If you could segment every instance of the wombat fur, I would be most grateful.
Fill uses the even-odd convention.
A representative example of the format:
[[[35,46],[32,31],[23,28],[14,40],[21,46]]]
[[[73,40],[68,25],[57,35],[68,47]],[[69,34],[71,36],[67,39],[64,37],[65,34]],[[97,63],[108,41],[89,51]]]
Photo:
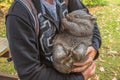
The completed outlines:
[[[94,25],[96,21],[96,18],[86,12],[87,11],[81,10],[77,10],[75,11],[74,11],[66,15],[66,17],[62,19],[61,24],[62,24],[60,32],[54,37],[53,44],[53,64],[55,69],[62,73],[70,73],[72,69],[72,66],[73,62],[80,62],[84,61],[87,57],[85,55],[87,48],[92,44],[91,41],[92,38]]]

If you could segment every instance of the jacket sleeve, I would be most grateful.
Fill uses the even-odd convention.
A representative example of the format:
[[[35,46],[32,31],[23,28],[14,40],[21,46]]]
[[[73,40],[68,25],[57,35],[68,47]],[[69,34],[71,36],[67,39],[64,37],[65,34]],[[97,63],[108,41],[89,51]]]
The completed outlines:
[[[6,26],[7,36],[11,53],[14,63],[16,69],[20,80],[84,80],[84,78],[81,73],[76,74],[78,73],[72,74],[72,73],[68,75],[66,74],[62,74],[58,72],[52,68],[49,67],[41,63],[39,59],[39,55],[37,45],[36,35],[33,24],[31,23],[34,22],[30,20],[33,20],[29,18],[31,18],[27,11],[25,10],[23,6],[22,6],[18,3],[14,3],[12,7],[10,9],[8,14],[6,18]]]
[[[93,35],[92,42],[92,46],[97,50],[97,54],[94,59],[95,59],[99,56],[99,52],[98,49],[100,48],[101,44],[101,38],[100,34],[97,23],[95,23],[94,26]],[[80,0],[69,0],[68,5],[68,12],[71,12],[75,10],[82,9],[86,9],[89,14],[89,11]]]

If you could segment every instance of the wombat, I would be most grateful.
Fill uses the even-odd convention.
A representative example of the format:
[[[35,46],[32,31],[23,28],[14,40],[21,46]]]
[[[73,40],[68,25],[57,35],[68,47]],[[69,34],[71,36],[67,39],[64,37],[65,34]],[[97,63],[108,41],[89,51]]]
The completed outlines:
[[[87,13],[86,11],[82,10],[77,10],[75,11],[74,11],[66,15],[66,17],[61,20],[61,24],[62,24],[60,32],[57,34],[56,35],[53,40],[53,65],[55,69],[62,73],[70,73],[72,69],[72,64],[75,62],[81,62],[88,58],[85,55],[86,52],[88,47],[92,44],[91,41],[92,38],[94,25],[96,21],[96,18],[93,16]]]

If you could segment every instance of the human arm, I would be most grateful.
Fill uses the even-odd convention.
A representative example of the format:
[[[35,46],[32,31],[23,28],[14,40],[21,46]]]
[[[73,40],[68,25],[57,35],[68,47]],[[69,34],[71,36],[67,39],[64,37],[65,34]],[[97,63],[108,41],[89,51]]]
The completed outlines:
[[[21,80],[51,80],[55,78],[51,77],[51,79],[49,79],[50,75],[50,73],[52,77],[56,72],[54,71],[55,70],[51,71],[51,68],[49,68],[42,64],[41,63],[39,60],[39,53],[37,45],[37,41],[36,34],[33,24],[34,21],[33,21],[28,13],[21,4],[20,4],[16,2],[9,11],[9,12],[6,18],[6,25],[7,35],[9,43],[10,49],[12,56],[13,62],[14,60],[15,67],[17,71],[18,75],[19,76]]]

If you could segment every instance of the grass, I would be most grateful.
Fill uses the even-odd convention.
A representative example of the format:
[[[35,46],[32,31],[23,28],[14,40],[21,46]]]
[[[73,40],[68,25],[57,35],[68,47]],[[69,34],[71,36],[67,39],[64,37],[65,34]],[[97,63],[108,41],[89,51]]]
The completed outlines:
[[[0,37],[6,37],[6,33],[5,24],[5,15],[7,14],[8,8],[10,5],[7,0],[5,1],[7,2],[0,2]],[[9,74],[16,75],[16,72],[14,68],[13,62],[7,62],[7,59],[5,58],[0,57],[0,73],[5,73]]]
[[[111,0],[107,0],[108,4],[106,6],[102,6],[90,7],[89,9],[91,13],[97,17],[97,21],[99,26],[99,29],[101,33],[102,41],[102,45],[100,49],[100,55],[98,59],[96,61],[97,66],[96,75],[91,79],[94,80],[120,80],[120,56],[119,58],[120,54],[120,45],[119,47],[120,41],[120,4],[120,0],[114,0],[116,1]],[[16,74],[16,73],[13,67],[13,63],[8,63],[4,60],[6,59],[0,58],[0,72],[2,72],[12,74]],[[5,29],[4,20],[3,18],[4,17],[0,18],[0,37],[5,37]]]
[[[1,58],[0,56],[0,73],[4,73],[13,75],[17,75],[16,72],[14,68],[13,62],[7,62],[6,58]]]
[[[6,34],[5,31],[6,33],[5,26],[4,22],[5,24],[5,22],[3,18],[0,18],[0,37],[5,37],[6,35]]]
[[[120,6],[118,2],[120,2],[120,0],[114,0],[116,1],[108,0],[107,0],[108,4],[107,6],[101,6],[89,8],[91,13],[95,15],[97,18],[97,20],[101,34],[102,40],[102,45],[100,51],[100,55],[98,59],[97,61],[96,59],[97,65],[97,69],[95,77],[94,76],[93,80],[120,80],[120,56],[119,58],[120,54],[120,45],[119,47],[120,41],[120,13],[119,15],[120,11]]]

